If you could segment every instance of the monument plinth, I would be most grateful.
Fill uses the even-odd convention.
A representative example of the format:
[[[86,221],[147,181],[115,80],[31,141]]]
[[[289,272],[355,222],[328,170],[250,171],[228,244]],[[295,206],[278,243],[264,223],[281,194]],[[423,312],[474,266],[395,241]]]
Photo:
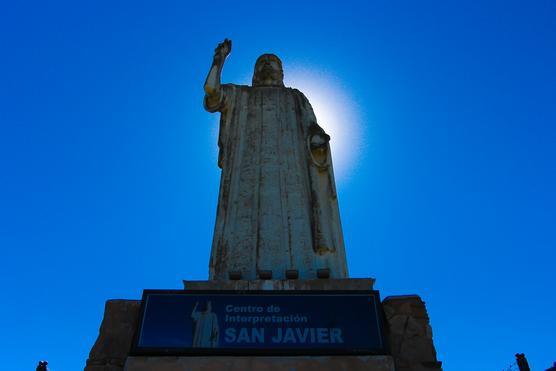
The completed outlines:
[[[165,371],[245,370],[347,370],[406,371],[441,370],[441,363],[437,361],[432,338],[432,332],[424,302],[416,295],[386,297],[380,306],[383,316],[386,354],[352,355],[331,354],[307,355],[292,354],[287,356],[255,355],[216,355],[192,355],[182,356],[174,354],[138,355],[133,352],[136,335],[141,324],[141,301],[121,300],[112,300],[107,302],[100,333],[87,362],[86,371],[132,371],[155,370]],[[324,279],[322,280],[248,280],[228,281],[184,281],[184,289],[194,294],[198,292],[261,291],[310,291],[322,293],[352,290],[356,292],[373,289],[374,279]],[[348,307],[338,315],[349,318],[351,314]],[[189,318],[190,310],[182,317]]]
[[[372,278],[349,278],[331,155],[330,137],[318,123],[308,100],[300,91],[284,86],[282,63],[274,54],[264,54],[256,60],[252,86],[221,84],[220,78],[225,59],[231,51],[231,41],[226,40],[217,46],[205,85],[204,107],[207,111],[220,113],[218,166],[222,169],[215,227],[210,260],[208,281],[184,281],[184,290],[145,290],[141,301],[108,301],[99,336],[87,361],[86,371],[299,370],[351,370],[400,371],[441,370],[432,341],[432,332],[424,303],[418,296],[388,297],[381,302]]]

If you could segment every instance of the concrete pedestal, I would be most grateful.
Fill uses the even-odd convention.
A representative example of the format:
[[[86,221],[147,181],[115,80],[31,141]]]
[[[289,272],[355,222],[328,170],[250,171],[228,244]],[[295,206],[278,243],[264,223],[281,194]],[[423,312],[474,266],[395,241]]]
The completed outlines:
[[[261,356],[255,357],[240,357],[128,357],[124,371],[210,371],[214,370],[239,371],[255,370],[268,371],[309,371],[313,370],[324,371],[395,371],[393,358],[389,356],[322,356],[316,357],[308,356],[268,357]]]
[[[223,281],[195,281],[183,280],[185,290],[283,290],[304,290],[317,291],[324,290],[328,291],[333,290],[372,290],[375,280],[371,278],[356,278],[352,279],[323,279],[301,280],[294,279],[292,280],[245,280]]]
[[[285,356],[278,357],[264,356],[219,356],[165,357],[129,356],[133,337],[137,328],[140,301],[112,300],[107,302],[99,336],[91,351],[85,371],[196,371],[222,370],[237,371],[258,370],[272,371],[276,370],[297,371],[313,370],[324,371],[355,371],[359,370],[380,371],[441,371],[441,362],[437,361],[432,336],[432,332],[424,302],[416,295],[389,297],[382,302],[385,318],[385,329],[389,344],[389,355],[381,356]],[[308,290],[315,291],[346,290],[372,290],[374,282],[373,278],[359,279],[274,280],[200,281],[184,281],[184,290]]]

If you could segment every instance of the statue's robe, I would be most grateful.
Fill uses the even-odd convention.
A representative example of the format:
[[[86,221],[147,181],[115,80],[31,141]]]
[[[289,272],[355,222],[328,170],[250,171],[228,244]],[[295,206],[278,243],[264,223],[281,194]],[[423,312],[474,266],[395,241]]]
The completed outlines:
[[[194,329],[192,341],[192,347],[196,347],[209,348],[218,347],[219,333],[218,322],[216,314],[212,312],[202,311],[198,311],[194,310],[191,316],[194,324]]]
[[[221,111],[218,145],[219,149],[218,165],[222,169],[216,221],[210,263],[210,279],[227,280],[231,271],[241,272],[243,279],[256,279],[259,271],[272,271],[272,279],[284,279],[286,270],[298,270],[300,278],[307,279],[316,278],[316,270],[329,268],[330,278],[344,278],[348,276],[342,231],[329,146],[327,142],[320,148],[311,148],[312,135],[326,135],[318,125],[311,106],[303,94],[296,89],[264,86],[254,87],[227,84],[222,86],[220,96],[211,103],[205,97],[205,109],[211,112]]]

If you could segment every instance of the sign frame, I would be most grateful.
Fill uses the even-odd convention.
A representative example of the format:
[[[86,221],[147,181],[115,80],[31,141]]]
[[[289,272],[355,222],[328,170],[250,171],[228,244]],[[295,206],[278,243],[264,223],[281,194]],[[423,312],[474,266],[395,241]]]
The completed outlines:
[[[385,321],[378,290],[184,290],[144,289],[143,293],[138,321],[129,356],[284,356],[321,355],[389,355],[387,337],[384,325]],[[335,348],[296,348],[227,348],[223,347],[213,348],[182,347],[178,348],[170,347],[145,347],[139,346],[148,295],[183,295],[187,296],[204,295],[222,296],[226,295],[249,296],[336,296],[358,296],[362,295],[374,297],[373,304],[376,315],[376,322],[380,346],[376,348],[359,348],[355,347]]]

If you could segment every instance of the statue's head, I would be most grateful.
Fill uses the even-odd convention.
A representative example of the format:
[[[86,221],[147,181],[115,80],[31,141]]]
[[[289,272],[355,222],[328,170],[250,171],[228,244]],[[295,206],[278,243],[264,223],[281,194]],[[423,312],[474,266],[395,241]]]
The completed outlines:
[[[284,75],[281,61],[276,55],[272,54],[262,54],[257,60],[255,66],[254,73],[252,81],[252,86],[284,86],[283,79]]]

